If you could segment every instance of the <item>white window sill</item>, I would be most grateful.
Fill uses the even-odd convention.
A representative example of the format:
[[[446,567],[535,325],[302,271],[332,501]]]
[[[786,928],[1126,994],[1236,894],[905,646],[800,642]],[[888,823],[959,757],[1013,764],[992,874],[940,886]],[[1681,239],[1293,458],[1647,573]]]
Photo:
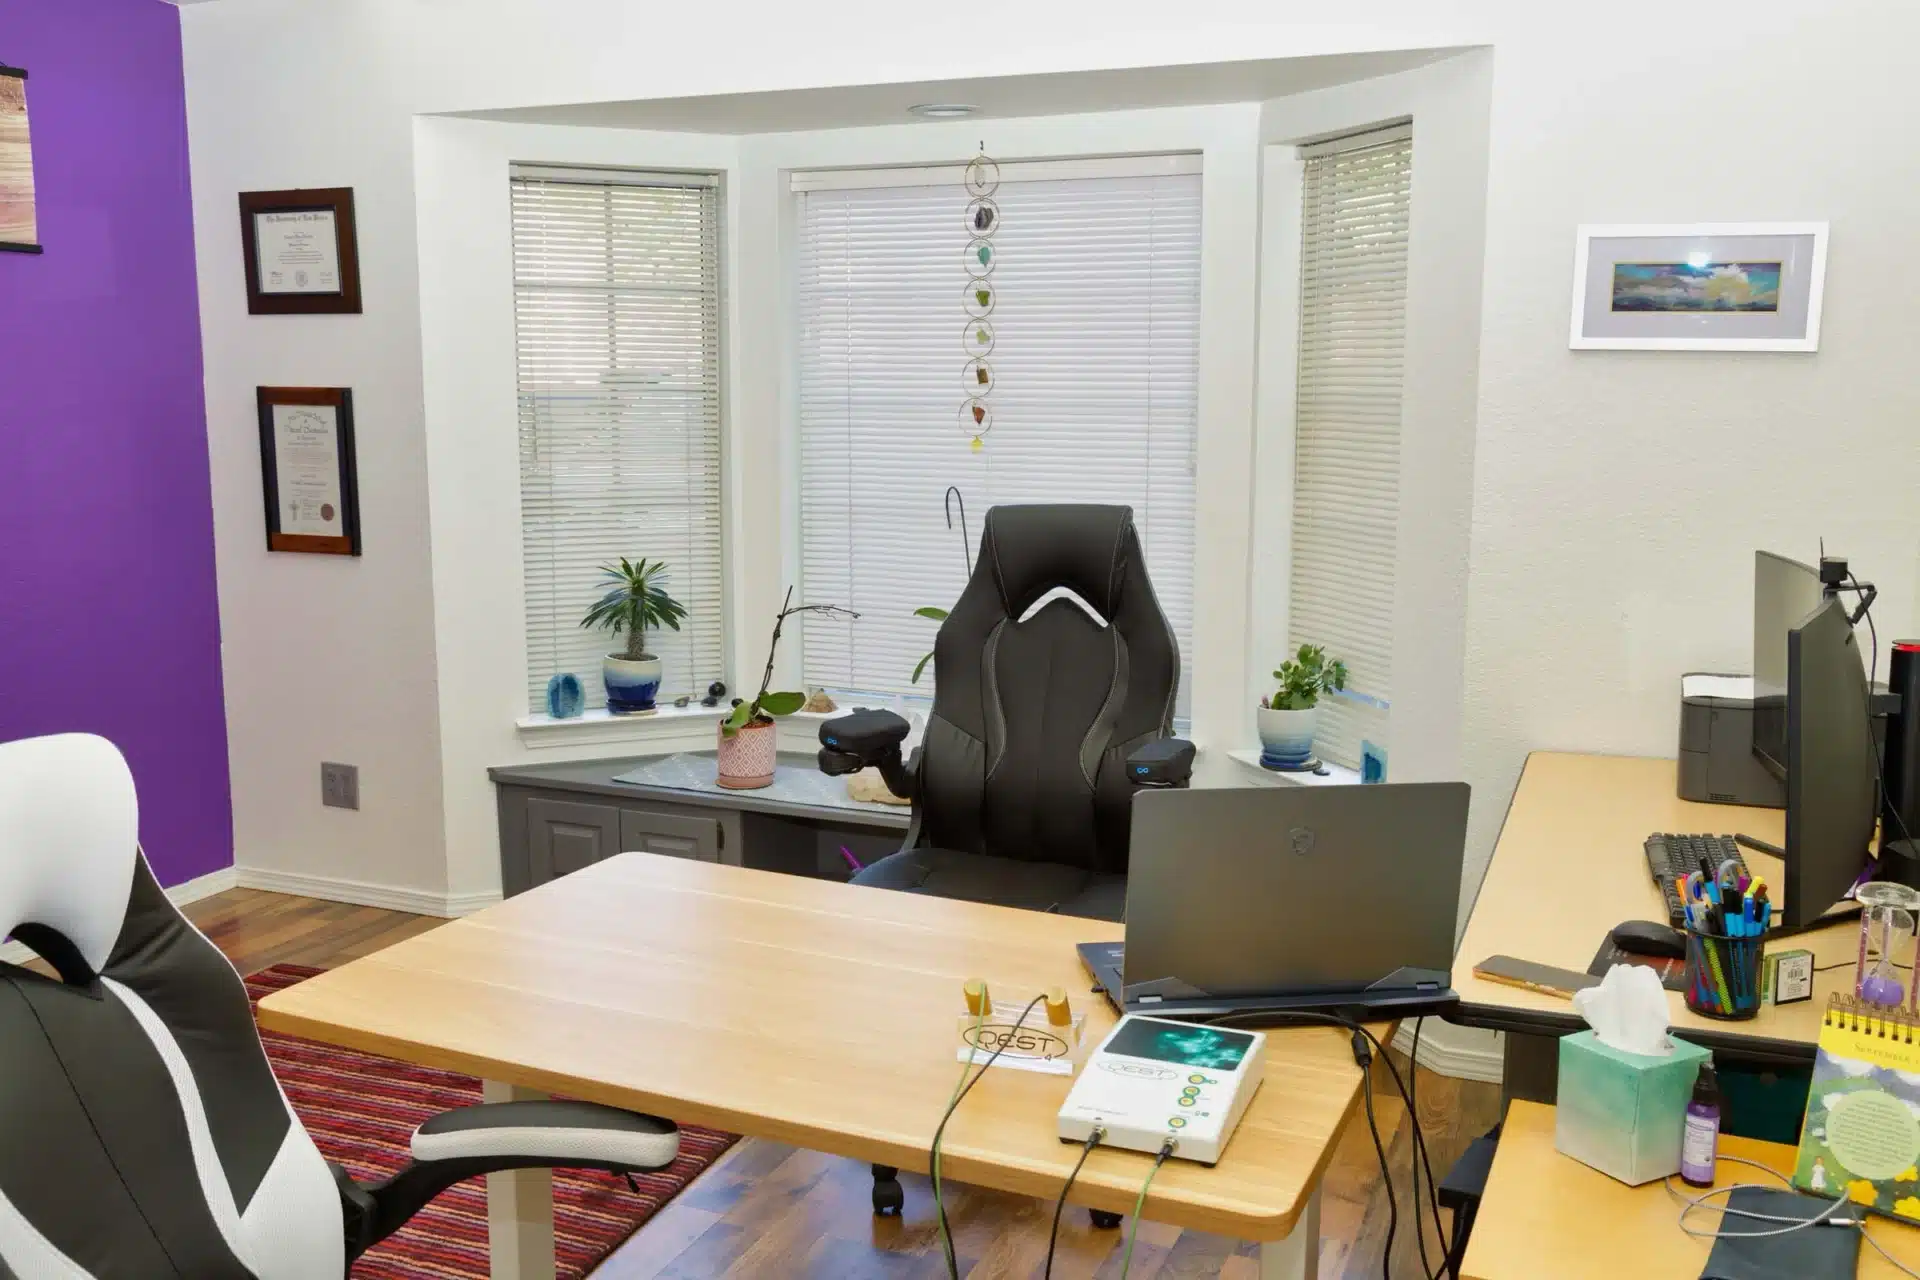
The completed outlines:
[[[716,723],[731,711],[731,706],[705,707],[696,702],[684,708],[664,704],[648,715],[613,715],[602,707],[584,712],[581,716],[561,719],[544,714],[530,714],[515,721],[521,744],[531,750],[601,744],[658,744],[684,748],[691,739],[702,738],[702,745],[710,745]],[[802,711],[780,718],[782,722],[806,722],[811,736],[813,724],[844,712],[820,713]]]
[[[1321,786],[1360,785],[1361,779],[1357,771],[1332,763],[1324,763],[1325,774],[1294,772],[1280,772],[1263,768],[1259,763],[1261,752],[1259,748],[1229,750],[1228,755],[1263,778],[1290,785]]]
[[[544,714],[531,714],[520,718],[515,724],[522,744],[530,749],[603,743],[646,742],[682,738],[703,732],[711,736],[713,725],[731,709],[725,706],[705,707],[695,703],[683,709],[664,704],[648,715],[613,715],[604,708],[591,709],[576,717],[561,719]]]

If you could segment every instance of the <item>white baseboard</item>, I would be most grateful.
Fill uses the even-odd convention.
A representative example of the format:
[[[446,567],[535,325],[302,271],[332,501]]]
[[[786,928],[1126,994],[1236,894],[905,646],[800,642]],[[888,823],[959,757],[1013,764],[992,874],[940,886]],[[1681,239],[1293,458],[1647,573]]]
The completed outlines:
[[[314,874],[244,866],[238,869],[238,883],[242,887],[445,918],[468,914],[499,902],[500,896],[496,891],[454,895]]]
[[[1439,1075],[1500,1085],[1503,1078],[1503,1047],[1499,1033],[1457,1026],[1429,1017],[1422,1032],[1418,1060],[1420,1065]],[[1414,1030],[1412,1021],[1402,1023],[1392,1043],[1402,1054],[1410,1054]]]
[[[228,866],[165,889],[167,897],[177,906],[183,906],[238,886],[238,868]],[[34,953],[22,943],[10,941],[0,945],[0,962],[19,964],[33,957]]]

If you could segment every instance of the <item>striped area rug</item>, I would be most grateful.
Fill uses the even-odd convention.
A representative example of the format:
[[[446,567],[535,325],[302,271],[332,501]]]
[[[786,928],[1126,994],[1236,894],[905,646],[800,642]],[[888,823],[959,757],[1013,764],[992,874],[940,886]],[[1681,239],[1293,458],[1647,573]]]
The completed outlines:
[[[387,1177],[406,1160],[411,1132],[432,1113],[481,1101],[480,1083],[473,1077],[409,1064],[264,1031],[265,1050],[293,1107],[326,1159],[342,1164],[360,1181]],[[638,1193],[617,1175],[588,1171],[559,1172],[554,1178],[557,1273],[561,1280],[576,1280],[589,1274],[604,1258],[737,1140],[733,1135],[683,1125],[679,1158],[664,1171],[637,1175]],[[442,1193],[401,1230],[362,1257],[353,1269],[355,1280],[482,1280],[489,1276],[485,1180],[472,1178]],[[246,977],[252,1001],[323,971],[302,966],[278,965]]]

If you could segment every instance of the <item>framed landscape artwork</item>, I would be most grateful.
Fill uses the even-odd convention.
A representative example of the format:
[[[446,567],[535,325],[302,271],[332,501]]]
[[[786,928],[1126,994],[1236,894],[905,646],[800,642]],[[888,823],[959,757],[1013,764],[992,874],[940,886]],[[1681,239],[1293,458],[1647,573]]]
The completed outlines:
[[[27,114],[27,73],[22,69],[0,66],[0,251],[41,253],[36,222],[32,161]]]
[[[1818,346],[1828,227],[1826,223],[1732,223],[1677,225],[1584,225],[1578,228],[1569,346],[1578,349],[1816,351]]]

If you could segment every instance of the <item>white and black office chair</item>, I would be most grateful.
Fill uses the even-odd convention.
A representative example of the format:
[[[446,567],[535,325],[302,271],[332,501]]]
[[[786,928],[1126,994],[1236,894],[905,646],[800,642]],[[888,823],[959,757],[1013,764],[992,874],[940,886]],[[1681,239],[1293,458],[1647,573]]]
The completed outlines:
[[[59,980],[0,962],[0,1280],[167,1280],[341,1280],[356,1256],[398,1228],[439,1192],[469,1176],[503,1169],[560,1166],[627,1172],[663,1168],[677,1155],[678,1132],[669,1121],[588,1103],[533,1101],[469,1107],[432,1118],[414,1134],[411,1163],[382,1184],[361,1185],[325,1161],[285,1100],[261,1046],[240,975],[164,896],[138,848],[136,787],[119,750],[102,738],[73,734],[0,744],[0,939],[10,933],[55,967]]]

